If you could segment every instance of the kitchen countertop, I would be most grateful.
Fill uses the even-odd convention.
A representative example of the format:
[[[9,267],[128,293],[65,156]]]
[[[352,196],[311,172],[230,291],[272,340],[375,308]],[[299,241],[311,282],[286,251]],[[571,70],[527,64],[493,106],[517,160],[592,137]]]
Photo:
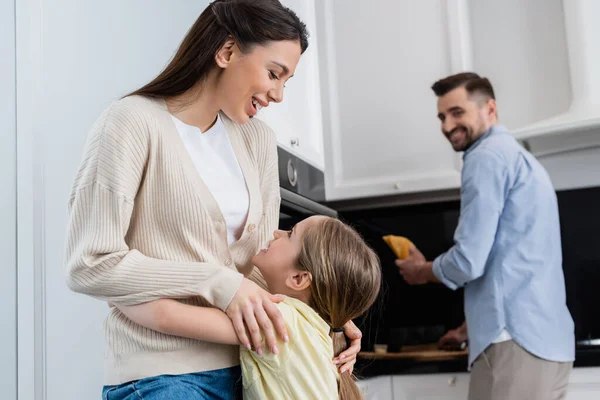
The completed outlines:
[[[361,352],[358,357],[355,369],[355,373],[361,378],[366,378],[385,375],[423,374],[438,373],[450,373],[467,372],[468,357],[466,352],[448,352],[450,356],[444,357],[414,357],[403,355],[403,353],[396,353],[376,354],[368,352]],[[594,346],[592,347],[578,347],[576,350],[576,360],[574,364],[575,367],[589,367],[600,366],[600,346]]]

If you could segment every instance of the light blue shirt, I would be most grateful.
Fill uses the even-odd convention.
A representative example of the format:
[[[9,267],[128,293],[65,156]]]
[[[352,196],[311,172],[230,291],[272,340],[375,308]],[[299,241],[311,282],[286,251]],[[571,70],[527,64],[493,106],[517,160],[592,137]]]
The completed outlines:
[[[548,174],[538,161],[513,138],[502,125],[494,125],[465,152],[461,182],[461,206],[459,223],[454,236],[454,247],[433,261],[433,272],[445,285],[453,289],[464,286],[466,319],[469,338],[469,367],[505,328],[516,343],[532,354],[546,360],[561,362],[573,361],[575,355],[574,324],[566,304],[557,198]]]

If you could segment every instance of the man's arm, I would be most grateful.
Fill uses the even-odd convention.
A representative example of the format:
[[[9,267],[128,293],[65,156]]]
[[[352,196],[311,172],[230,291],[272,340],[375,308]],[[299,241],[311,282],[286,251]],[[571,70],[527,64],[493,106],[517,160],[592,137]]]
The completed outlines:
[[[465,161],[461,191],[461,207],[459,223],[454,236],[455,244],[450,250],[437,258],[433,263],[432,269],[437,278],[450,288],[455,289],[482,276],[496,237],[498,227],[505,203],[507,194],[510,189],[507,165],[500,155],[490,150],[483,150],[471,155]]]
[[[396,260],[396,264],[405,280],[410,284],[424,284],[430,282],[442,282],[453,290],[483,275],[486,262],[494,242],[501,213],[504,207],[505,199],[508,188],[508,174],[506,165],[498,154],[488,150],[473,154],[465,161],[461,191],[461,210],[459,223],[454,236],[455,245],[447,252],[438,257],[434,262],[428,262],[420,251],[415,246],[411,247],[409,257],[404,260]]]

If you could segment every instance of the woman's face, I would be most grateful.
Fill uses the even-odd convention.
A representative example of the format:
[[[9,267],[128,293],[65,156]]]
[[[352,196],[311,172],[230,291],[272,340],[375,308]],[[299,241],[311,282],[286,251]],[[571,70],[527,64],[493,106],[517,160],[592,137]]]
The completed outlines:
[[[216,57],[217,64],[222,70],[217,79],[217,90],[220,109],[237,124],[244,124],[255,115],[260,108],[265,107],[271,102],[282,102],[283,96],[284,84],[294,73],[301,55],[301,49],[299,41],[274,41],[264,45],[257,45],[244,55],[234,43],[225,46],[218,53]]]
[[[296,266],[296,261],[302,248],[302,241],[303,235],[307,228],[311,227],[321,219],[327,217],[319,216],[314,216],[303,220],[294,226],[292,230],[288,231],[276,230],[274,233],[274,239],[268,244],[267,248],[260,251],[252,260],[253,264],[260,270],[268,286],[271,293],[280,293],[285,294],[289,291],[286,285],[286,280],[292,275],[299,272]]]

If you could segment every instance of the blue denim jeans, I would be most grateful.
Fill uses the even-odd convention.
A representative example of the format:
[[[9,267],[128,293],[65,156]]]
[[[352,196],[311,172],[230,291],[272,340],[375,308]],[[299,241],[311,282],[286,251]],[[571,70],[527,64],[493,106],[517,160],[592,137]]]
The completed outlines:
[[[136,381],[113,386],[104,386],[102,393],[102,400],[222,400],[241,399],[241,368],[238,366],[229,368],[181,375],[164,375],[146,378]]]

